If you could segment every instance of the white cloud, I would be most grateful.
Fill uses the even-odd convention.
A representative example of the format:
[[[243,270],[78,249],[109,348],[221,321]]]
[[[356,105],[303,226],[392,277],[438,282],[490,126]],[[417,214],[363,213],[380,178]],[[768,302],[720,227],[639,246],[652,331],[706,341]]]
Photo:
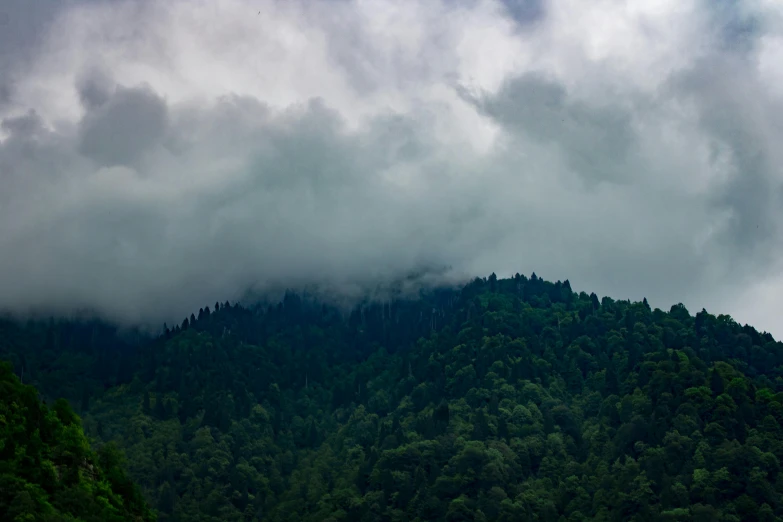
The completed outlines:
[[[35,44],[23,59],[9,52],[0,56],[13,77],[0,104],[0,250],[0,307],[18,310],[92,308],[128,322],[173,320],[208,302],[239,297],[248,287],[320,281],[342,286],[389,280],[424,266],[448,265],[465,274],[532,272],[617,298],[647,298],[662,308],[681,301],[694,310],[706,307],[783,335],[766,309],[748,303],[769,302],[767,284],[779,289],[781,158],[776,146],[783,134],[779,59],[783,29],[775,3],[737,2],[729,14],[704,1],[499,3],[486,0],[443,1],[335,0],[328,2],[257,0],[142,2],[96,1],[63,4],[39,23],[31,17]]]

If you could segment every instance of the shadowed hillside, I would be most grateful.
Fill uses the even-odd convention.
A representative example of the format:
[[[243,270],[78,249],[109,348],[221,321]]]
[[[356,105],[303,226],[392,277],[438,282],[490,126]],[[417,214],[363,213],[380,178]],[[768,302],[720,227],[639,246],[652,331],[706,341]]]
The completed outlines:
[[[154,340],[122,335],[99,323],[3,324],[2,353],[48,394],[69,397],[83,413],[86,429],[98,444],[113,440],[128,454],[127,470],[164,520],[364,521],[673,520],[783,520],[783,491],[781,425],[783,421],[783,350],[771,336],[702,310],[694,317],[680,304],[665,312],[641,302],[617,301],[572,291],[568,282],[547,282],[533,276],[478,279],[461,289],[428,292],[415,299],[367,303],[347,313],[292,293],[276,306],[249,308],[225,303],[202,309]]]
[[[20,384],[7,363],[0,363],[0,519],[14,522],[33,521],[153,521],[156,517],[147,507],[139,490],[125,474],[123,456],[112,444],[104,445],[96,452],[92,451],[81,427],[80,420],[65,400],[57,400],[51,408],[41,403],[35,388]]]

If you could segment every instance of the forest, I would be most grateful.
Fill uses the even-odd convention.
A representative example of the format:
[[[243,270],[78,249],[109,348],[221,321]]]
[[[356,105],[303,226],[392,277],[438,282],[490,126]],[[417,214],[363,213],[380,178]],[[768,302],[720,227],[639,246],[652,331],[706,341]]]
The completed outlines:
[[[534,275],[499,279],[493,274],[462,286],[362,302],[348,310],[302,293],[291,292],[274,304],[213,303],[155,335],[87,319],[0,320],[0,403],[0,520],[108,520],[316,522],[543,521],[783,521],[783,346],[770,335],[704,310],[693,315],[680,303],[663,312],[651,305],[572,291],[569,281],[548,282]]]
[[[80,420],[65,399],[56,400],[51,408],[41,402],[35,388],[23,385],[13,373],[9,363],[0,363],[0,514],[3,520],[18,522],[41,520],[49,522],[82,520],[87,521],[155,521],[154,514],[147,505],[139,489],[126,474],[123,454],[111,443],[102,445],[97,453],[92,451],[82,429]]]

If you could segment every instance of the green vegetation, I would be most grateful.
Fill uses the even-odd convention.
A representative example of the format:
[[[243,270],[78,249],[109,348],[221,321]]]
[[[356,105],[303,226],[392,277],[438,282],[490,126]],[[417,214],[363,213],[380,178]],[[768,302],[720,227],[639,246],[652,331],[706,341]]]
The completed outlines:
[[[42,404],[35,389],[21,384],[8,363],[0,363],[0,519],[15,522],[40,521],[151,521],[156,519],[147,507],[140,492],[127,476],[123,468],[124,462],[118,450],[111,444],[103,445],[97,453],[92,452],[80,424],[80,420],[65,399],[57,400],[51,409]]]
[[[226,303],[203,309],[160,337],[148,339],[94,322],[0,324],[0,353],[47,396],[65,396],[81,411],[86,430],[98,445],[113,440],[127,455],[127,470],[164,521],[504,521],[783,521],[783,437],[783,347],[769,335],[703,311],[693,316],[680,304],[665,313],[648,305],[572,292],[568,282],[548,283],[533,276],[478,279],[461,289],[429,292],[417,299],[367,303],[348,313],[291,293],[277,306],[247,308]],[[41,458],[30,473],[41,477],[48,469]]]

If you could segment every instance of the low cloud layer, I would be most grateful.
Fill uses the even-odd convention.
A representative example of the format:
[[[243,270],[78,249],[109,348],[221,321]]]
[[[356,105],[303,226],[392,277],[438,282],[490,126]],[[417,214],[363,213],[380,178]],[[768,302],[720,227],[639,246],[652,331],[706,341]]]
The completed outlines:
[[[251,289],[319,283],[352,288],[386,282],[429,267],[451,266],[450,277],[534,272],[548,279],[569,279],[576,288],[620,298],[647,299],[662,309],[681,301],[694,312],[704,307],[783,336],[775,314],[783,294],[780,274],[783,162],[783,9],[772,0],[630,2],[561,0],[443,1],[332,0],[327,2],[257,0],[208,2],[87,1],[9,1],[0,18],[28,29],[0,38],[0,230],[0,308],[18,312],[44,310],[65,313],[86,307],[123,322],[171,322],[214,300],[235,299]]]

